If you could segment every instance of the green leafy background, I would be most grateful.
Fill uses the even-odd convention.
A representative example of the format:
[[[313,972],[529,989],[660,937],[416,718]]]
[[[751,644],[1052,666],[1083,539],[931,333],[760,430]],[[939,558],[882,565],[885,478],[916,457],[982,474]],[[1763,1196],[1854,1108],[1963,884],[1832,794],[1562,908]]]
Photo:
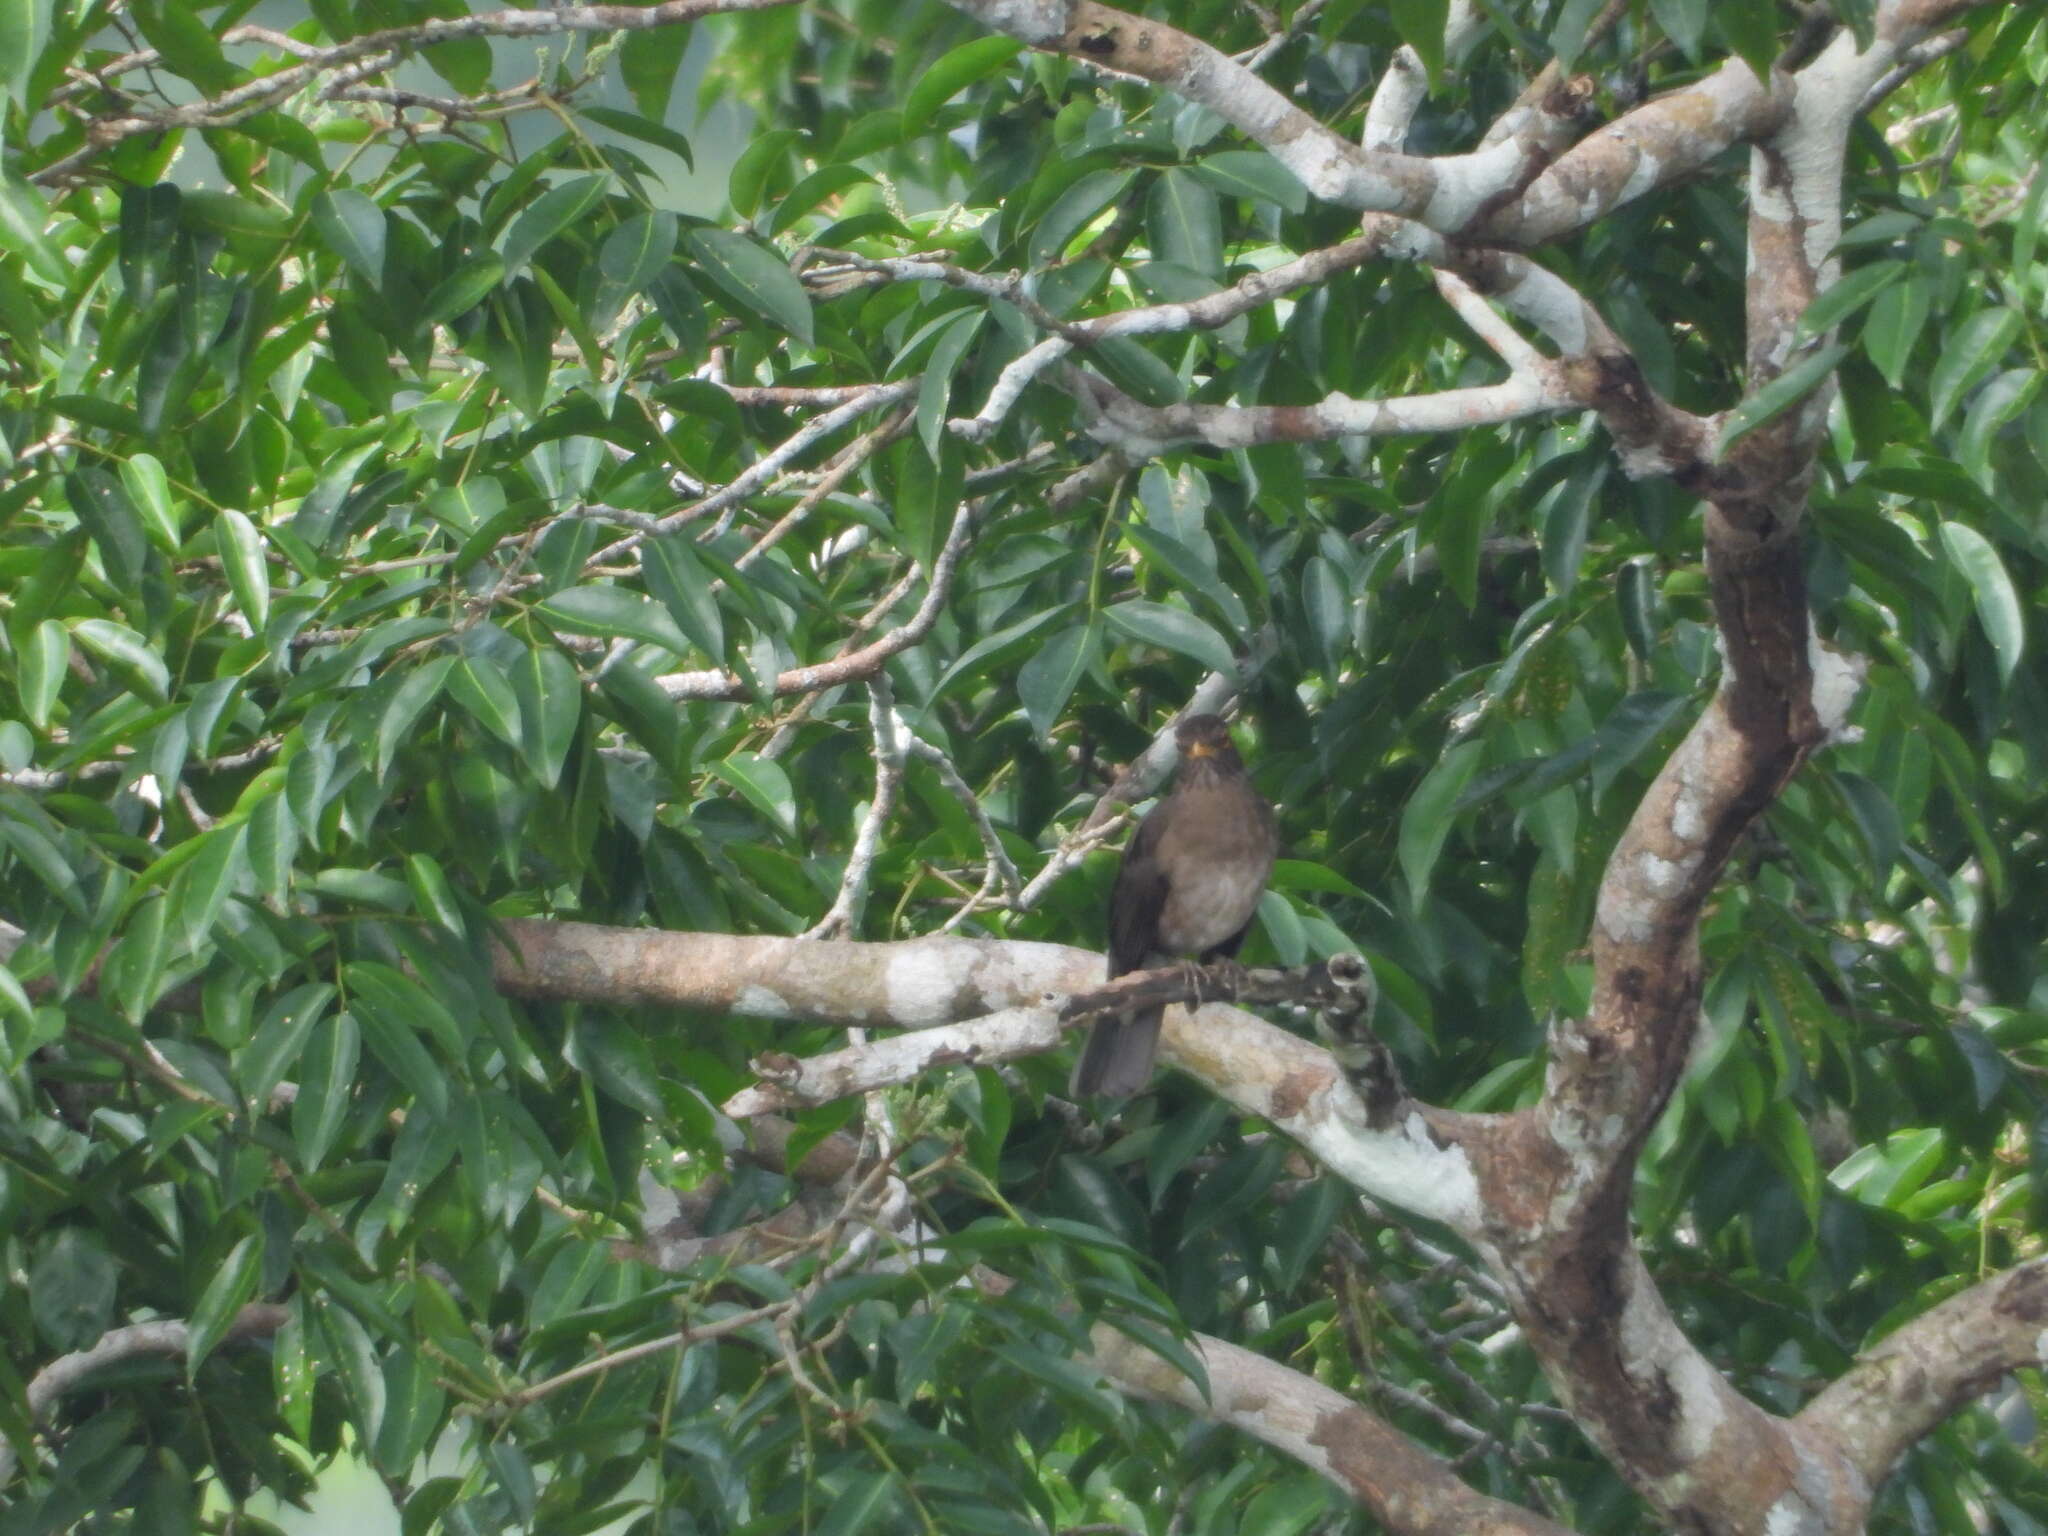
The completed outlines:
[[[1062,317],[1198,296],[1355,229],[1202,108],[992,39],[944,6],[848,3],[539,43],[539,109],[401,134],[390,105],[298,94],[233,125],[128,136],[54,184],[102,99],[65,81],[129,49],[106,4],[0,4],[9,95],[0,208],[0,911],[26,931],[0,994],[0,1430],[26,1446],[25,1382],[53,1357],[151,1315],[192,1320],[189,1358],[138,1361],[63,1407],[55,1452],[19,1475],[0,1531],[256,1529],[255,1492],[297,1497],[337,1454],[365,1460],[403,1501],[405,1531],[1032,1530],[1097,1520],[1217,1534],[1368,1528],[1318,1477],[1232,1433],[1112,1394],[1069,1359],[1097,1312],[1164,1344],[1189,1327],[1239,1340],[1366,1401],[1448,1456],[1474,1484],[1594,1532],[1639,1530],[1645,1513],[1567,1422],[1487,1287],[1432,1233],[1357,1198],[1185,1081],[1167,1079],[1104,1133],[1045,1111],[1064,1062],[934,1076],[890,1101],[932,1245],[912,1267],[833,1280],[795,1322],[804,1381],[766,1326],[646,1360],[515,1410],[512,1394],[592,1356],[790,1296],[816,1259],[660,1275],[605,1246],[636,1227],[642,1169],[686,1187],[724,1160],[720,1104],[760,1050],[825,1050],[839,1029],[507,1001],[486,965],[494,921],[520,916],[791,936],[832,904],[874,775],[865,690],[769,698],[771,679],[906,622],[958,517],[974,521],[936,626],[887,670],[904,723],[953,762],[1027,876],[1208,672],[1257,653],[1239,732],[1289,848],[1245,958],[1291,964],[1359,947],[1382,981],[1381,1027],[1421,1097],[1474,1110],[1533,1101],[1546,1020],[1586,1003],[1585,931],[1606,848],[1718,676],[1695,506],[1666,482],[1625,479],[1602,432],[1574,417],[1450,436],[1176,452],[1065,508],[1047,494],[1096,452],[1049,375],[979,444],[946,430],[1042,332],[1019,305],[941,282],[881,280],[821,251],[1027,274],[1030,300]],[[1746,1394],[1790,1410],[1890,1325],[2035,1248],[2048,1007],[2041,960],[2048,727],[2035,617],[2048,568],[2042,13],[1995,7],[1851,140],[1843,276],[1811,323],[1839,326],[1839,395],[1813,496],[1807,571],[1822,636],[1870,661],[1855,739],[1813,761],[1743,847],[1709,914],[1703,1053],[1642,1164],[1637,1214],[1652,1267],[1683,1324]],[[1081,360],[1142,400],[1275,405],[1444,390],[1499,376],[1411,267],[1371,265],[1200,333],[1121,338]],[[1634,346],[1654,386],[1699,412],[1740,399],[1744,152],[1544,252]],[[2048,1507],[2027,1382],[1933,1435],[1884,1496],[1878,1530],[2041,1529]],[[911,759],[856,937],[896,940],[939,930],[983,884],[988,852],[936,767]],[[1776,52],[1787,25],[1772,4],[1652,0],[1577,59],[1613,95]],[[1403,37],[1432,57],[1443,5],[1324,6],[1264,68],[1299,105],[1347,133]],[[1467,146],[1520,89],[1510,45],[1574,52],[1587,6],[1513,6],[1417,121],[1419,151]],[[281,56],[219,39],[246,8],[130,6],[171,100],[234,90]],[[746,494],[633,548],[620,542],[746,472],[825,409],[760,393],[906,381]],[[980,904],[959,931],[1097,946],[1113,852],[1094,852],[1028,912]],[[534,41],[429,48],[403,78],[434,96],[512,89],[536,70]],[[295,33],[315,45],[419,17],[373,0],[322,0]],[[1261,40],[1246,7],[1186,2],[1159,11],[1229,51]],[[724,1184],[716,1220],[738,1226],[790,1198],[783,1177],[750,1170]],[[269,1347],[214,1346],[243,1302],[290,1309]],[[671,701],[656,678],[716,666],[741,680],[732,700]],[[818,473],[877,427],[885,439],[820,496]],[[1000,1299],[955,1286],[982,1260],[1019,1282]],[[750,125],[739,153],[697,126],[706,110]],[[805,1119],[799,1137],[861,1129],[842,1105]]]

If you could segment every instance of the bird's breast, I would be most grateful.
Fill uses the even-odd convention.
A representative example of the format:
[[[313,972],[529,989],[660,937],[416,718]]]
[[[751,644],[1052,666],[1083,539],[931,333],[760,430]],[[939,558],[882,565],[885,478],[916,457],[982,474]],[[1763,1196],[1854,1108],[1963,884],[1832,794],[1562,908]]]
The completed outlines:
[[[1251,919],[1270,869],[1271,857],[1239,857],[1204,861],[1176,869],[1157,927],[1161,947],[1176,954],[1198,954],[1226,941]]]

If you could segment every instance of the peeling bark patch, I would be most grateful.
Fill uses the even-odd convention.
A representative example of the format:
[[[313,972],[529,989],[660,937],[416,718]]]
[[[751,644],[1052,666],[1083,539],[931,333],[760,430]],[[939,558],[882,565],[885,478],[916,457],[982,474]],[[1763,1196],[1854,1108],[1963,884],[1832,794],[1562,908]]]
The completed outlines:
[[[733,1001],[732,1011],[742,1015],[772,1018],[790,1017],[791,1011],[786,1001],[773,990],[755,983],[746,983],[740,988]]]
[[[1835,1526],[1830,1516],[1835,1504],[1835,1479],[1827,1462],[1815,1454],[1812,1448],[1795,1437],[1790,1442],[1797,1461],[1792,1488],[1779,1497],[1765,1514],[1764,1536],[1826,1536]]]
[[[1993,1307],[1994,1314],[2026,1321],[2048,1321],[2048,1268],[2030,1267],[2016,1272],[2002,1289]],[[2042,1338],[2048,1341],[2048,1330],[2044,1330]]]
[[[1654,1411],[1670,1425],[1673,1446],[1682,1464],[1694,1462],[1708,1453],[1727,1414],[1718,1394],[1723,1385],[1711,1366],[1684,1340],[1648,1285],[1646,1275],[1639,1271],[1627,1288],[1619,1334],[1623,1369],[1655,1404]]]
[[[1789,1494],[1775,1503],[1767,1513],[1765,1523],[1765,1536],[1821,1536],[1825,1529],[1824,1521],[1804,1500],[1793,1494]]]
[[[957,997],[964,978],[956,968],[946,963],[947,956],[935,946],[905,945],[893,950],[886,962],[883,977],[885,1003],[884,1016],[891,1020],[913,1025],[922,1022],[942,1023],[957,1017]]]
[[[1412,1211],[1466,1233],[1478,1229],[1481,1214],[1479,1187],[1471,1156],[1463,1145],[1442,1143],[1420,1111],[1411,1111],[1398,1127],[1379,1129],[1362,1125],[1340,1095],[1326,1095],[1290,1129],[1339,1178],[1368,1193],[1393,1200]],[[1329,1081],[1325,1074],[1315,1074],[1318,1088]]]
[[[1298,1070],[1287,1073],[1274,1086],[1271,1096],[1271,1112],[1274,1118],[1284,1120],[1296,1118],[1304,1113],[1312,1099],[1329,1084],[1328,1073],[1314,1070]]]

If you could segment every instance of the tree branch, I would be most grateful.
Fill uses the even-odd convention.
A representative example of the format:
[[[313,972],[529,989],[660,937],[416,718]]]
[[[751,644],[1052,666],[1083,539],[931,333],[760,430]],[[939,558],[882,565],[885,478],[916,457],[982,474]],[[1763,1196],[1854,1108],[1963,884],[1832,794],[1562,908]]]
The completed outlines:
[[[299,61],[210,97],[156,111],[89,119],[86,146],[28,177],[43,185],[65,181],[105,150],[131,136],[188,127],[214,128],[239,122],[272,107],[328,74],[369,63],[375,66],[361,73],[380,73],[406,55],[433,44],[474,37],[531,37],[576,33],[646,30],[684,24],[712,14],[781,7],[796,0],[663,0],[655,5],[570,5],[549,9],[507,9],[424,21],[363,34],[323,48],[285,40],[273,29],[257,26],[232,27],[220,39],[226,44],[259,43],[291,54]],[[114,59],[94,73],[100,85],[163,62],[155,49],[144,49]]]
[[[1031,46],[1159,83],[1187,100],[1208,107],[1268,150],[1316,196],[1343,207],[1404,214],[1444,229],[1460,229],[1505,188],[1519,184],[1528,162],[1523,145],[1509,140],[1465,155],[1431,159],[1360,147],[1326,127],[1229,57],[1181,30],[1088,0],[949,0],[957,8]]]
[[[1858,1469],[1871,1488],[1879,1486],[1913,1444],[2009,1370],[2048,1365],[2048,1259],[2036,1258],[1981,1281],[1901,1326],[1872,1347],[1801,1412],[1797,1422],[1832,1442]]]
[[[1091,435],[1129,457],[1148,458],[1189,442],[1230,449],[1262,444],[1328,441],[1339,437],[1456,431],[1578,408],[1582,404],[1557,366],[1539,359],[1537,366],[1517,372],[1501,383],[1391,399],[1365,400],[1334,394],[1313,405],[1236,407],[1189,404],[1154,407],[1141,404],[1104,379],[1074,371],[1075,387],[1089,411],[1085,424]]]
[[[951,586],[968,543],[973,519],[972,510],[964,506],[956,515],[950,533],[931,570],[926,594],[909,620],[872,643],[827,661],[778,673],[764,690],[773,696],[809,693],[874,676],[889,659],[922,641],[936,623],[950,595]],[[733,673],[714,669],[667,674],[654,679],[670,699],[741,701],[755,698],[756,689]]]
[[[189,1323],[176,1319],[159,1319],[108,1330],[93,1346],[61,1356],[39,1370],[27,1385],[26,1402],[31,1422],[42,1422],[64,1396],[84,1386],[97,1371],[141,1356],[184,1357],[191,1338]],[[220,1339],[223,1345],[268,1337],[283,1326],[289,1309],[274,1303],[253,1302],[243,1306]],[[17,1463],[14,1443],[0,1435],[0,1487],[11,1479]]]
[[[1566,1528],[1532,1512],[1479,1493],[1462,1482],[1447,1463],[1420,1448],[1376,1414],[1307,1376],[1219,1338],[1195,1334],[1189,1345],[1205,1367],[1207,1395],[1179,1368],[1106,1323],[1092,1329],[1090,1362],[1119,1387],[1243,1431],[1324,1475],[1398,1536],[1480,1536],[1484,1533],[1565,1536]]]

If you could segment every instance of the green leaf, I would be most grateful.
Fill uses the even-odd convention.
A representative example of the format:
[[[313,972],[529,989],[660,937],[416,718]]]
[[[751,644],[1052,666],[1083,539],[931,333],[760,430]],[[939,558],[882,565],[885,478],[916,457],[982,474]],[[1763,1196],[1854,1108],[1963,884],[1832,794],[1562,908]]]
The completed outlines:
[[[299,831],[286,793],[266,795],[249,816],[248,862],[259,893],[267,899],[273,910],[281,910],[291,887],[294,860],[299,844]]]
[[[1603,0],[1564,0],[1551,29],[1549,41],[1553,57],[1559,69],[1568,74],[1575,66],[1584,43],[1588,28]]]
[[[81,890],[79,877],[64,853],[40,828],[25,820],[11,817],[0,817],[0,843],[5,843],[68,910],[81,919],[86,917],[88,911]]]
[[[504,258],[495,251],[485,251],[471,257],[429,292],[422,304],[419,320],[424,327],[444,324],[469,312],[504,281],[507,269]]]
[[[1154,254],[1161,259],[1219,280],[1223,273],[1222,222],[1217,196],[1203,181],[1184,169],[1172,168],[1157,176],[1147,200],[1148,220]]]
[[[1419,910],[1426,897],[1431,876],[1455,818],[1454,809],[1483,756],[1485,743],[1470,739],[1449,749],[1422,780],[1403,809],[1398,842],[1398,857],[1406,880],[1411,908]]]
[[[936,457],[919,442],[905,440],[892,446],[884,459],[888,483],[893,490],[892,504],[899,548],[929,572],[955,521],[964,489],[965,455],[961,443],[947,435],[940,440]]]
[[[787,834],[795,834],[795,808],[792,790],[787,774],[776,761],[751,752],[736,752],[712,765],[712,772],[737,790],[746,800]]]
[[[299,1058],[298,1092],[292,1107],[292,1130],[301,1168],[310,1173],[321,1165],[347,1113],[352,1098],[360,1051],[360,1033],[353,1015],[345,1011],[318,1020]]]
[[[2021,333],[2024,322],[2019,312],[2003,306],[1979,312],[1961,324],[1944,347],[1929,378],[1930,429],[1938,429],[1967,391],[1996,366]]]
[[[583,218],[601,201],[610,184],[609,176],[593,175],[570,180],[550,189],[525,210],[513,224],[499,247],[507,278],[517,275],[541,247]]]
[[[1733,443],[1757,428],[1771,421],[1803,400],[1831,374],[1849,349],[1844,343],[1833,343],[1814,352],[1747,397],[1724,417],[1716,447],[1717,456],[1724,454]]]
[[[23,709],[30,723],[40,730],[47,729],[67,675],[71,652],[69,632],[58,622],[46,619],[37,624],[19,645],[17,686]]]
[[[109,580],[123,590],[133,590],[148,559],[148,544],[142,521],[117,478],[97,466],[88,464],[65,476],[66,495],[81,527],[85,528],[98,549]]]
[[[1960,522],[1944,522],[1940,529],[1942,544],[1950,559],[1969,583],[1980,623],[1996,657],[2001,682],[2009,684],[2023,652],[2025,637],[2024,615],[2019,596],[1995,547],[1982,534]]]
[[[375,292],[383,286],[387,231],[384,211],[366,195],[349,187],[319,193],[311,205],[312,224],[330,250],[337,254],[364,285]]]
[[[1768,80],[1779,48],[1779,39],[1775,0],[1718,0],[1711,10],[1711,23],[1725,44],[1738,54],[1759,80]]]
[[[732,209],[743,217],[751,219],[760,206],[772,183],[779,185],[786,179],[791,154],[805,139],[797,128],[764,128],[756,132],[733,162],[728,181],[728,194]]]
[[[160,183],[149,186],[132,186],[122,190],[118,231],[118,260],[127,297],[139,312],[151,304],[164,282],[174,255],[180,224],[182,192],[174,183]]]
[[[139,1025],[161,994],[167,953],[168,900],[156,898],[141,901],[128,917],[120,938],[101,969],[101,994],[111,997],[124,1017]]]
[[[520,704],[512,685],[502,670],[488,658],[477,654],[467,654],[459,658],[447,678],[448,692],[466,711],[500,741],[516,749],[522,744],[523,736]]]
[[[870,1527],[885,1510],[893,1479],[887,1472],[869,1472],[856,1475],[836,1491],[823,1518],[814,1526],[814,1536],[854,1536]]]
[[[1237,663],[1229,642],[1211,626],[1182,609],[1141,599],[1108,606],[1101,614],[1109,627],[1139,642],[1187,655],[1213,670],[1233,676]]]
[[[810,298],[783,258],[745,236],[713,227],[700,227],[690,230],[686,242],[708,277],[735,302],[809,346],[813,338],[813,319]]]
[[[220,824],[200,836],[198,853],[183,867],[169,897],[175,903],[187,948],[197,949],[211,932],[218,915],[239,878],[246,872],[247,821]]]
[[[1993,449],[2006,425],[2030,406],[2048,379],[2048,372],[2031,368],[2009,368],[1991,378],[1971,398],[1955,455],[1966,470],[1989,491],[1996,490],[1997,480],[1993,462]]]
[[[583,680],[572,661],[549,648],[530,651],[511,676],[519,700],[522,731],[521,752],[545,788],[556,785],[574,740],[583,705]]]
[[[1802,339],[1814,337],[1839,324],[1905,276],[1908,270],[1907,263],[1894,258],[1869,263],[1841,277],[1810,303],[1800,319],[1797,335]]]
[[[98,656],[151,699],[160,702],[168,698],[170,681],[168,670],[162,660],[135,631],[111,620],[85,619],[73,624],[71,632],[74,639]]]
[[[199,1367],[228,1332],[244,1305],[253,1299],[261,1275],[264,1245],[262,1236],[252,1233],[241,1238],[210,1276],[191,1312],[185,1362],[187,1378],[194,1378]]]
[[[688,653],[690,642],[665,608],[644,596],[616,586],[585,586],[559,592],[536,605],[535,611],[559,630],[611,639],[630,639],[660,646],[678,654]]]
[[[406,856],[405,866],[407,883],[412,892],[417,910],[454,934],[461,936],[467,934],[467,926],[453,892],[438,861],[428,854],[416,852]]]
[[[799,180],[780,201],[766,231],[772,237],[782,234],[822,203],[854,185],[874,183],[874,178],[860,167],[844,164],[829,164],[820,167]]]
[[[388,698],[378,721],[375,734],[375,766],[380,776],[386,772],[392,759],[409,736],[420,716],[438,695],[455,663],[455,657],[442,656],[431,659],[409,671]]]
[[[917,431],[928,455],[935,461],[942,455],[953,375],[962,358],[978,333],[987,315],[983,310],[972,310],[954,317],[940,333],[931,350],[920,382],[916,413]]]
[[[214,531],[215,546],[239,610],[254,632],[261,633],[268,622],[271,592],[262,535],[246,515],[225,507],[216,516]]]
[[[658,125],[665,117],[686,48],[696,31],[686,25],[630,30],[622,40],[620,50],[621,75],[641,112]],[[585,109],[585,116],[625,132],[596,114],[598,109]]]
[[[1647,662],[1656,648],[1657,636],[1655,572],[1650,557],[1637,557],[1623,566],[1616,580],[1616,594],[1624,635],[1631,649],[1640,660]]]
[[[695,168],[692,150],[686,137],[663,123],[619,109],[601,106],[582,108],[582,117],[614,132],[666,150],[680,158],[686,168]],[[631,86],[633,45],[635,41],[646,41],[647,33],[629,35],[622,58],[622,71]],[[686,38],[689,34],[687,28],[660,28],[658,32],[676,31]]]
[[[1387,14],[1400,38],[1416,51],[1433,83],[1444,67],[1448,0],[1389,0]]]
[[[1093,171],[1068,187],[1043,214],[1031,236],[1029,260],[1033,267],[1045,267],[1062,260],[1071,241],[1124,193],[1135,173],[1128,169]]]
[[[437,1380],[441,1367],[425,1351],[401,1350],[385,1358],[383,1367],[385,1379],[385,1410],[380,1423],[374,1458],[379,1468],[392,1478],[407,1478],[442,1426],[448,1396]],[[412,1497],[407,1498],[407,1514],[411,1514]]]
[[[1146,405],[1163,406],[1179,403],[1185,393],[1179,374],[1133,336],[1115,336],[1097,343],[1092,354],[1102,371],[1116,386]]]
[[[33,68],[48,42],[54,0],[0,0],[0,81],[12,101],[26,113],[30,108],[26,90]]]
[[[609,323],[626,300],[640,293],[672,260],[679,234],[676,216],[665,211],[637,214],[614,229],[599,249],[597,266],[601,281],[599,305],[604,318],[595,322],[601,328]]]
[[[449,1101],[449,1076],[421,1042],[413,1025],[420,1015],[416,1010],[386,1006],[390,999],[369,1000],[352,1015],[370,1052],[398,1084],[417,1101],[419,1109],[439,1116],[447,1113]]]
[[[236,84],[244,73],[228,61],[212,30],[193,8],[176,0],[165,0],[161,5],[152,0],[132,0],[129,11],[145,39],[160,52],[162,64],[209,95],[219,94]]]
[[[1309,193],[1301,181],[1279,161],[1264,150],[1225,150],[1208,156],[1190,168],[1193,175],[1223,195],[1274,203],[1293,215],[1307,211]]]
[[[150,453],[135,453],[121,463],[120,478],[148,540],[167,555],[176,555],[180,542],[178,520],[171,500],[168,477],[162,463]]]
[[[1327,685],[1334,686],[1339,675],[1350,632],[1350,605],[1335,567],[1320,555],[1307,561],[1302,580],[1303,614],[1315,645],[1314,654],[1321,666]]]
[[[1099,630],[1094,621],[1071,626],[1040,646],[1017,674],[1017,693],[1034,731],[1042,738],[1049,738],[1080,678],[1095,659],[1099,649]]]
[[[86,1348],[99,1341],[111,1319],[118,1286],[119,1267],[98,1234],[85,1227],[68,1225],[58,1230],[39,1254],[17,1298],[25,1301],[37,1331],[52,1348],[65,1351]]]
[[[11,169],[0,170],[0,248],[21,253],[32,273],[60,291],[67,287],[72,273],[69,263],[47,234],[52,219],[40,193]]]
[[[711,587],[711,579],[687,534],[680,532],[647,540],[640,549],[642,567],[648,586],[680,628],[714,664],[725,660],[723,616]]]
[[[330,983],[308,983],[291,990],[272,1004],[234,1061],[234,1078],[244,1097],[260,1113],[266,1109],[275,1086],[292,1074],[313,1031],[335,999],[337,989]]]
[[[1861,346],[1893,390],[1901,386],[1916,343],[1931,310],[1932,275],[1918,272],[1884,289],[1876,297],[1858,338]]]
[[[629,1024],[608,1015],[586,1013],[576,1018],[564,1046],[564,1058],[573,1067],[589,1076],[600,1090],[658,1123],[665,1123],[668,1118],[652,1056],[645,1043]]]
[[[1021,51],[1022,43],[1006,36],[988,36],[972,40],[942,55],[923,73],[902,98],[903,135],[907,140],[921,135],[939,107],[976,82],[1001,72]]]

